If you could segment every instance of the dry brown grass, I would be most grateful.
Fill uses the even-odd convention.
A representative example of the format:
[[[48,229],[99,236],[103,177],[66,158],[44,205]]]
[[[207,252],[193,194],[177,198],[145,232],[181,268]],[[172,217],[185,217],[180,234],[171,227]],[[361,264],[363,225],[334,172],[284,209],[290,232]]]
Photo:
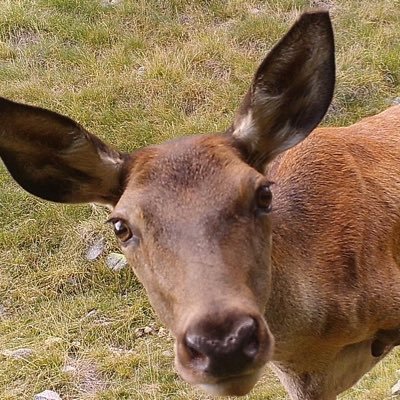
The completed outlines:
[[[70,115],[120,149],[129,150],[183,134],[218,131],[227,127],[258,63],[273,43],[282,35],[299,12],[309,6],[311,2],[300,0],[252,1],[236,0],[221,1],[145,0],[115,1],[78,0],[0,0],[0,92],[2,96],[36,104]],[[58,391],[64,399],[207,399],[180,381],[172,369],[171,340],[157,335],[136,336],[135,329],[158,323],[139,284],[129,271],[111,272],[105,265],[103,257],[91,263],[84,258],[89,238],[100,234],[107,238],[107,251],[117,251],[115,242],[104,223],[106,212],[99,207],[51,205],[34,199],[18,188],[2,167],[0,173],[0,304],[5,310],[0,313],[0,350],[30,347],[36,352],[27,360],[13,360],[2,356],[0,364],[0,398],[6,400],[32,399],[33,394],[48,388]],[[321,0],[311,4],[331,6],[337,45],[338,81],[335,98],[325,124],[346,124],[387,107],[396,96],[400,96],[400,4],[398,0],[333,1]],[[342,398],[364,400],[389,398],[389,388],[398,378],[399,355],[393,354]],[[285,399],[285,393],[275,377],[268,372],[248,399]],[[76,376],[63,372],[63,367],[72,362],[78,371]],[[86,317],[91,310],[96,310],[93,318]],[[53,337],[59,338],[50,346]]]

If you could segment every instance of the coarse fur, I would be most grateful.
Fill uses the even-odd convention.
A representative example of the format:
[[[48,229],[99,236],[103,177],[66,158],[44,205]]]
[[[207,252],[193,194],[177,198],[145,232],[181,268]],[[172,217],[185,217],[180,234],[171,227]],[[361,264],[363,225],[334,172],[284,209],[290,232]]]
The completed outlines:
[[[346,128],[323,128],[315,130],[308,138],[273,162],[268,173],[269,178],[278,183],[272,187],[274,193],[272,272],[273,278],[271,300],[267,308],[268,321],[276,341],[274,357],[279,374],[288,389],[294,399],[330,399],[351,386],[380,359],[371,355],[371,346],[379,329],[389,331],[400,326],[400,106],[396,106]],[[385,347],[385,355],[391,349],[390,345]]]
[[[270,362],[293,400],[331,400],[352,385],[400,342],[400,105],[346,128],[314,129],[325,114],[332,97],[335,78],[333,35],[328,13],[312,12],[303,15],[260,65],[230,128],[223,134],[191,136],[125,154],[112,149],[71,119],[44,109],[0,99],[0,155],[11,174],[22,187],[39,197],[58,202],[95,202],[108,204],[112,208],[111,219],[123,251],[146,289],[153,307],[175,338],[175,361],[178,372],[187,381],[217,395],[242,395],[248,393],[257,381],[266,362]]]

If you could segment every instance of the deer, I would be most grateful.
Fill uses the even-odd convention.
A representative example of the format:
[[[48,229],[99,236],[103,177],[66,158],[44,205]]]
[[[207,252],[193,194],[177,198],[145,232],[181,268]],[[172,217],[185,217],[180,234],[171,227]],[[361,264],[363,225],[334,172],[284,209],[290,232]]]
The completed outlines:
[[[126,153],[115,150],[70,118],[49,110],[0,98],[0,156],[14,180],[28,192],[45,200],[62,203],[99,203],[110,207],[109,219],[122,250],[149,297],[151,305],[174,338],[175,369],[185,381],[215,396],[241,396],[251,392],[267,363],[274,370],[292,400],[332,400],[353,385],[400,343],[400,106],[394,106],[377,115],[368,117],[350,126],[317,128],[331,103],[335,84],[335,65],[333,29],[328,11],[312,10],[302,14],[261,63],[229,127],[222,133],[186,136]]]

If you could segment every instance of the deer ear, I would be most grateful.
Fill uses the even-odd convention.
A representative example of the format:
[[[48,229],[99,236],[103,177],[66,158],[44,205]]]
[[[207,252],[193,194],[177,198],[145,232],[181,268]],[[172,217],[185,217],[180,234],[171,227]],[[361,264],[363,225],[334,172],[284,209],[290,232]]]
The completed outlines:
[[[271,50],[258,69],[254,77],[252,84],[237,113],[231,130],[233,137],[244,145],[249,156],[249,162],[260,170],[275,156],[302,141],[319,123],[328,109],[333,94],[335,78],[334,45],[332,28],[328,12],[318,12],[304,13],[278,44]]]
[[[95,202],[112,205],[116,204],[122,192],[124,163],[125,156],[110,148],[95,136],[88,132],[76,122],[65,116],[40,108],[17,103],[0,98],[0,157],[15,180],[27,191],[46,200],[65,203]]]

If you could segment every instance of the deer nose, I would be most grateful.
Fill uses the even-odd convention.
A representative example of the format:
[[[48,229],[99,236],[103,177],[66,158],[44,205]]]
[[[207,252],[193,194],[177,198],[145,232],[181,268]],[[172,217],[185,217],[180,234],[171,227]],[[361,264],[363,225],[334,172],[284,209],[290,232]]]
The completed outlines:
[[[233,376],[244,372],[251,365],[258,355],[260,346],[257,321],[251,317],[243,316],[226,325],[214,326],[207,324],[198,324],[188,330],[184,339],[191,366],[202,372],[218,377],[224,377]]]

